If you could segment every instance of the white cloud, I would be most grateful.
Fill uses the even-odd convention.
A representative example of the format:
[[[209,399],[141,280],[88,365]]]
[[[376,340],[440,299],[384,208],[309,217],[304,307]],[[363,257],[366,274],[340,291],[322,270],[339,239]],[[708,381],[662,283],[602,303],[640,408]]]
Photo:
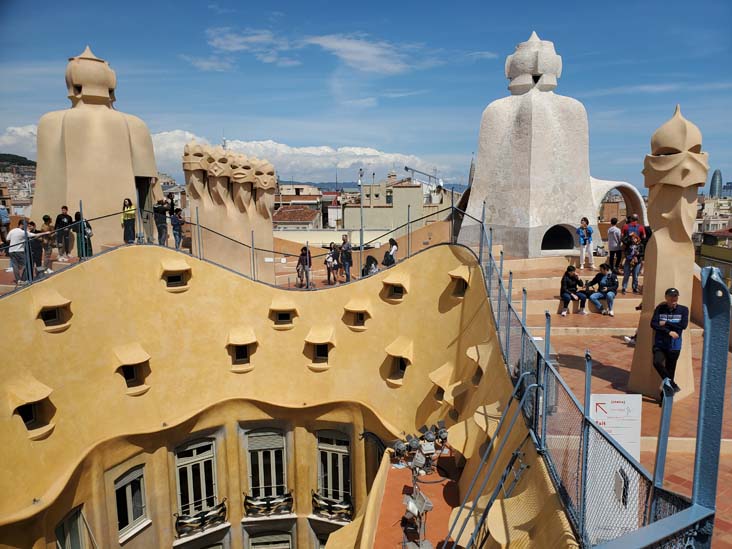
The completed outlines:
[[[646,84],[615,87],[593,90],[585,92],[577,93],[576,96],[585,98],[629,94],[653,94],[684,91],[698,92],[709,91],[724,91],[732,89],[732,82],[712,82],[699,84],[693,83]]]
[[[223,15],[228,14],[235,13],[236,10],[220,6],[218,3],[209,3],[208,8],[215,13],[219,15]]]
[[[195,57],[184,55],[179,56],[190,63],[196,68],[202,71],[211,72],[225,72],[231,70],[234,66],[232,60],[227,58],[221,58],[216,56],[202,57]]]
[[[495,59],[499,57],[499,53],[488,51],[476,51],[467,53],[468,57],[475,60],[480,60]]]
[[[229,27],[207,28],[206,33],[208,40],[208,44],[218,51],[230,53],[243,52],[250,52],[261,62],[273,64],[283,67],[290,67],[300,65],[300,61],[282,53],[293,49],[288,40],[275,35],[272,31],[265,29],[248,29],[238,32],[233,30]]]
[[[375,97],[366,97],[364,98],[350,99],[342,101],[343,104],[359,108],[368,108],[377,106],[379,100]]]
[[[0,152],[16,154],[33,159],[36,155],[36,144],[37,126],[32,124],[23,126],[11,126],[6,128],[4,132],[0,135]]]
[[[306,38],[304,43],[318,46],[334,55],[347,65],[358,70],[383,74],[399,74],[407,71],[410,67],[407,57],[399,47],[386,41],[369,41],[365,38],[335,34],[331,35],[317,36]]]

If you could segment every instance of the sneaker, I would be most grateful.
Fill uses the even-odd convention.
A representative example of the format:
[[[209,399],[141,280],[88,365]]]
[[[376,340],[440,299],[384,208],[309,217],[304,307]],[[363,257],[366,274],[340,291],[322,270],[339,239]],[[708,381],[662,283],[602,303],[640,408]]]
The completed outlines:
[[[604,307],[601,311],[601,314],[604,315],[608,315],[609,313],[607,309],[605,308]]]
[[[623,288],[622,287],[621,292],[624,296],[626,294],[626,290],[627,289]]]
[[[560,314],[560,316],[565,317],[567,316],[568,311],[567,309],[563,309]]]
[[[636,342],[636,341],[635,337],[631,336],[624,336],[623,338],[626,344],[627,344],[630,346],[635,346]]]
[[[607,314],[612,317],[614,317],[614,312],[613,310],[609,310]]]
[[[634,294],[638,294],[640,293],[638,289],[636,288],[637,289],[633,289],[632,292]]]
[[[10,273],[13,272],[13,268],[12,267],[8,267],[10,268],[5,269],[5,273],[6,272]]]
[[[45,271],[45,273],[50,274],[54,272],[51,268],[47,268]]]
[[[578,314],[583,315],[588,315],[588,313],[586,309],[585,308],[581,308],[578,312]]]
[[[672,379],[671,384],[671,385],[674,391],[674,393],[677,393],[681,391],[681,389]]]

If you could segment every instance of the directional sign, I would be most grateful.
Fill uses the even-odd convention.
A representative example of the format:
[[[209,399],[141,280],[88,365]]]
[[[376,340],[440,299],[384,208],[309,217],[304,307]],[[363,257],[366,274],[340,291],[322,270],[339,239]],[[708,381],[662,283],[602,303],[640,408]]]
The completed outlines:
[[[597,425],[601,427],[610,435],[631,455],[639,461],[640,459],[641,422],[642,394],[592,394],[590,402],[590,415]]]

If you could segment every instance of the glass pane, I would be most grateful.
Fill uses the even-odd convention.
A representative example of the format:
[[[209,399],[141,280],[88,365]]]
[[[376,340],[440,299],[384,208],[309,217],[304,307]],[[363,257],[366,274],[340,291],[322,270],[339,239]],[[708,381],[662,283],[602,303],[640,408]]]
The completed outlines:
[[[331,463],[332,467],[332,483],[333,495],[332,497],[339,500],[342,499],[341,487],[342,481],[340,463],[340,456],[337,454],[330,454]]]
[[[205,491],[206,501],[205,503],[207,508],[213,507],[215,503],[213,462],[214,461],[209,459],[204,462],[204,473]]]
[[[250,464],[251,486],[251,492],[254,497],[258,497],[261,496],[260,490],[261,482],[259,475],[259,452],[255,451],[256,452],[250,452]]]
[[[178,482],[179,484],[180,496],[181,514],[191,514],[188,508],[190,501],[189,489],[187,475],[188,467],[182,467],[178,469],[179,477]]]
[[[201,468],[200,463],[195,463],[190,466],[191,470],[192,497],[193,509],[199,511],[203,509],[202,504],[202,500]]]
[[[142,477],[141,477],[131,481],[132,499],[132,521],[136,520],[144,515],[144,505],[142,483]]]
[[[327,475],[328,465],[327,463],[328,459],[327,453],[320,451],[320,483],[321,495],[328,497],[327,493],[329,485],[329,479]]]
[[[83,549],[83,545],[81,532],[80,517],[80,512],[76,511],[68,520],[67,528],[68,530],[68,549]]]
[[[351,481],[350,476],[351,472],[350,465],[350,456],[346,454],[343,458],[343,473],[344,477],[343,484],[343,490],[346,495],[350,495],[351,491]]]
[[[263,474],[264,472],[263,485],[265,486],[264,495],[269,496],[273,495],[272,488],[272,469],[271,471],[272,463],[272,458],[271,451],[264,451],[262,456],[263,460]]]
[[[122,486],[115,491],[118,522],[118,530],[121,530],[131,523],[128,514],[126,495],[126,486]]]
[[[284,480],[284,469],[283,454],[284,454],[282,450],[274,450],[275,461],[275,465],[276,475],[275,483],[277,488],[276,491],[276,495],[281,495],[285,493]]]

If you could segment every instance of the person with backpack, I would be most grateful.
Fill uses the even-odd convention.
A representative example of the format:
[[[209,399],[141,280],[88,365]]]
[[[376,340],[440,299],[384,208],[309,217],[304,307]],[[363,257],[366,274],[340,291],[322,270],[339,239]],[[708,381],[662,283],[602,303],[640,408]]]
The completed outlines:
[[[632,274],[632,289],[633,293],[639,293],[638,284],[638,279],[643,253],[643,246],[638,233],[630,233],[630,244],[626,249],[624,265],[623,271],[622,294],[626,293],[629,278]]]
[[[587,256],[589,263],[589,270],[594,270],[594,259],[592,249],[592,240],[593,230],[589,223],[588,217],[582,217],[580,226],[576,230],[579,239],[580,249],[580,257],[579,268],[584,269],[585,259]]]
[[[587,297],[584,293],[578,290],[578,286],[583,286],[583,282],[579,277],[574,266],[569,264],[561,280],[560,296],[563,303],[563,308],[560,314],[563,317],[567,315],[570,301],[580,301],[579,314],[584,315],[588,314],[585,308]]]
[[[623,226],[622,231],[623,242],[627,245],[630,245],[630,234],[637,233],[642,241],[646,239],[646,232],[644,226],[639,223],[639,218],[638,214],[632,214],[630,217],[630,222]]]
[[[384,257],[382,261],[382,265],[386,267],[393,266],[396,262],[396,254],[398,250],[398,246],[396,241],[393,237],[389,239],[390,250],[384,253]]]
[[[592,286],[597,286],[597,291],[588,294],[588,298],[603,315],[607,315],[614,317],[613,305],[615,296],[618,288],[618,281],[617,276],[613,273],[609,264],[603,263],[600,267],[600,273],[596,274],[594,278],[585,285],[587,294]],[[606,300],[606,307],[603,307],[599,300]]]

